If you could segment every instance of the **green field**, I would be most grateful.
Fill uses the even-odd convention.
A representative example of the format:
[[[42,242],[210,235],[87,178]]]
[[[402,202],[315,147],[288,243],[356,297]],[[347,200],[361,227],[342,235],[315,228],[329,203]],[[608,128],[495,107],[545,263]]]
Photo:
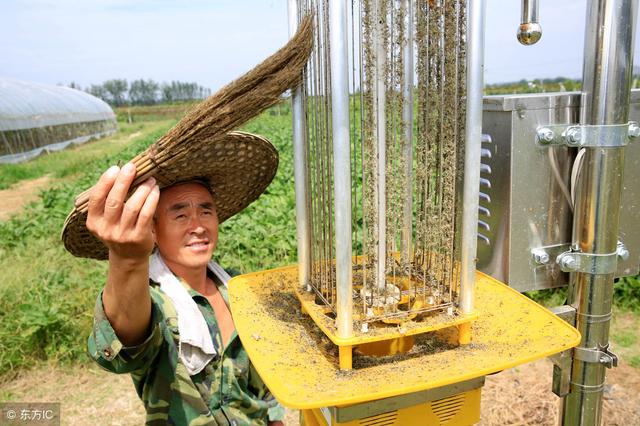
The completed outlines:
[[[117,135],[68,150],[41,157],[31,162],[15,165],[0,165],[0,186],[7,187],[23,180],[48,175],[53,177],[53,184],[41,192],[38,200],[26,207],[22,214],[0,223],[0,269],[4,278],[0,288],[0,383],[21,369],[43,362],[65,363],[88,362],[85,345],[92,321],[92,311],[95,299],[104,281],[106,266],[104,262],[75,258],[65,251],[60,241],[60,233],[64,220],[72,205],[74,196],[91,185],[107,167],[128,160],[159,137],[178,120],[160,107],[148,113],[133,114],[133,123],[129,123],[129,115],[118,111],[120,131]],[[244,211],[222,225],[216,258],[224,266],[242,272],[266,269],[295,262],[295,211],[291,141],[291,121],[288,104],[272,108],[244,126],[243,130],[258,133],[270,139],[280,152],[280,166],[274,182],[260,199]],[[621,313],[622,309],[631,312],[640,310],[640,282],[635,278],[616,285],[617,312],[622,320],[614,323],[611,335],[614,342],[624,348],[625,360],[640,368],[640,344],[636,331],[640,326],[640,315],[636,313]],[[540,293],[531,296],[543,303],[561,299],[563,295]]]
[[[104,281],[106,266],[104,262],[75,258],[65,251],[60,241],[60,234],[64,220],[72,206],[74,196],[91,185],[107,167],[128,160],[160,137],[177,121],[177,117],[168,120],[164,115],[160,121],[120,122],[120,132],[116,135],[69,150],[55,153],[18,165],[0,165],[0,180],[6,187],[21,180],[34,178],[47,174],[55,177],[53,185],[40,193],[39,199],[27,207],[22,214],[0,223],[0,269],[4,278],[0,288],[0,377],[8,378],[19,369],[44,361],[65,362],[86,361],[85,344],[90,329],[95,298]],[[250,207],[221,226],[216,259],[228,268],[244,272],[295,263],[295,228],[292,160],[290,154],[291,118],[275,109],[266,112],[242,128],[268,137],[282,154],[277,176],[265,195]]]

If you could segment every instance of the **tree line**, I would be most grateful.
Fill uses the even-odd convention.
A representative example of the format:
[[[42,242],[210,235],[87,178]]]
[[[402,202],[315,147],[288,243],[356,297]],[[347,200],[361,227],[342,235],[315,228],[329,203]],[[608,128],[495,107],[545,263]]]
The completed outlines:
[[[103,100],[113,106],[132,105],[152,105],[160,103],[167,103],[203,99],[207,98],[211,94],[211,90],[192,82],[187,82],[175,81],[159,83],[151,79],[142,79],[134,80],[129,83],[126,79],[111,79],[99,84],[92,84],[84,88],[73,82],[69,83],[69,87],[84,91]]]

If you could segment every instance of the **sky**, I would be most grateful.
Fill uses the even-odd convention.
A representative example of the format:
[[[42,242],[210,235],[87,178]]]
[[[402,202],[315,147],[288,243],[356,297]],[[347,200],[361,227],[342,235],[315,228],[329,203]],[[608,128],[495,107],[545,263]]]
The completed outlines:
[[[238,77],[286,43],[288,36],[286,0],[0,0],[0,77],[54,84],[75,82],[83,87],[113,78],[191,81],[215,90]],[[485,82],[490,84],[528,79],[563,76],[580,79],[582,70],[586,0],[540,0],[540,20],[543,30],[542,40],[535,45],[526,47],[519,44],[515,35],[520,19],[520,0],[487,0],[485,68]],[[636,47],[634,56],[638,61],[640,48]]]

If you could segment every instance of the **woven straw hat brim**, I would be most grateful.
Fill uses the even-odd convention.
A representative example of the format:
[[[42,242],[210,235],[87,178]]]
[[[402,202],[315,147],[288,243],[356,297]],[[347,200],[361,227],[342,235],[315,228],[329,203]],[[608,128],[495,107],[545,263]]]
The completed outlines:
[[[204,179],[211,183],[215,201],[219,222],[223,222],[245,208],[264,192],[274,177],[278,167],[278,154],[275,148],[266,138],[245,132],[229,132],[220,138],[201,141],[196,145],[191,145],[188,149],[180,150],[162,161],[154,161],[151,169],[146,171],[145,175],[154,177],[161,189],[176,183],[197,179]],[[108,259],[108,248],[86,229],[87,207],[86,202],[77,204],[65,221],[62,237],[65,248],[75,256],[103,260]],[[152,156],[154,145],[141,155]],[[86,194],[80,194],[79,198],[87,199]],[[133,184],[131,194],[139,184]]]

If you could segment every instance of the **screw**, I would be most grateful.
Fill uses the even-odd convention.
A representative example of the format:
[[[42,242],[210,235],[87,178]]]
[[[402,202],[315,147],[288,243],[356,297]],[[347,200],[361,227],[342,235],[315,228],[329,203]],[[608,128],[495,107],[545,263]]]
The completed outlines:
[[[631,138],[636,138],[640,137],[640,127],[637,123],[633,122],[632,121],[629,125],[628,132],[628,137]]]
[[[580,128],[576,127],[570,127],[565,133],[565,137],[567,141],[567,144],[571,146],[577,146],[581,144],[582,137],[582,133]]]
[[[552,129],[542,127],[537,132],[538,143],[543,144],[547,144],[552,142],[555,136],[555,135]]]
[[[549,255],[546,251],[538,249],[537,249],[532,252],[534,259],[537,264],[539,264],[543,265],[548,263],[550,259]]]

